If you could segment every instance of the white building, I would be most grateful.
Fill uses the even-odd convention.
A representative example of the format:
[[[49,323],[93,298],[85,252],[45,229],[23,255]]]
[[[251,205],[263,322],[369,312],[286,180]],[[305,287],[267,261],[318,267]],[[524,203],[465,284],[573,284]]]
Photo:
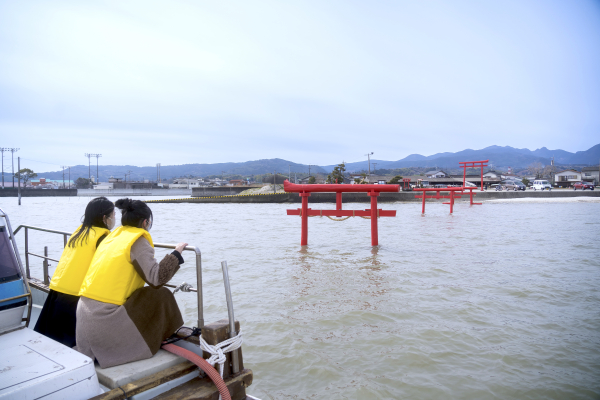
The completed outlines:
[[[177,178],[173,180],[173,183],[169,184],[169,188],[173,188],[190,189],[200,187],[200,180],[193,178]]]
[[[114,189],[114,183],[112,182],[105,182],[103,183],[101,182],[99,183],[93,187],[96,190],[110,190]]]
[[[582,175],[580,171],[572,170],[565,170],[555,174],[555,182],[557,186],[562,187],[570,187],[574,183],[582,180]]]
[[[448,176],[444,171],[439,171],[435,170],[437,171],[430,171],[425,173],[425,175],[429,178],[444,178]]]

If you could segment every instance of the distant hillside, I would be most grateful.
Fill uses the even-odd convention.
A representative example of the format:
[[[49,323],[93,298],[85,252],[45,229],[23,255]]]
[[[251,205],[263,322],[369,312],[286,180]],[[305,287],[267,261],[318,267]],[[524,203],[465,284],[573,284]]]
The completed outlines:
[[[550,150],[544,147],[533,151],[526,149],[519,149],[508,146],[491,146],[478,150],[467,149],[455,153],[447,152],[427,156],[412,154],[398,161],[371,160],[371,171],[376,171],[380,169],[393,169],[414,167],[429,168],[458,168],[458,161],[472,161],[489,159],[494,168],[523,168],[535,162],[539,162],[545,165],[550,164],[550,158],[554,156],[556,165],[597,165],[600,161],[600,143],[585,151],[580,151],[573,153],[559,149],[555,150]],[[238,163],[166,165],[161,167],[161,177],[167,179],[191,175],[201,177],[213,175],[239,175],[244,176],[259,175],[276,172],[286,175],[289,169],[294,172],[307,174],[309,170],[308,165],[300,164],[281,159],[265,159]],[[122,178],[131,170],[128,179],[137,180],[147,179],[156,181],[156,166],[145,167],[129,166],[99,165],[100,180],[105,181],[111,176]],[[75,181],[79,177],[88,177],[88,166],[80,165],[71,168],[71,179]],[[347,163],[346,168],[348,172],[364,171],[368,169],[368,164],[365,160],[357,162]],[[311,173],[329,173],[336,165],[311,166]],[[39,173],[39,176],[51,179],[62,179],[62,171]],[[96,168],[92,165],[91,174],[96,176]],[[6,180],[11,174],[5,175]]]
[[[303,173],[308,173],[309,169],[308,165],[295,163],[281,159],[266,159],[239,163],[194,164],[172,165],[161,165],[161,178],[166,179],[191,175],[192,176],[204,177],[212,175],[240,175],[244,176],[257,175],[276,172],[287,175],[290,167],[292,172]],[[157,170],[155,166],[141,167],[127,165],[123,166],[105,165],[99,165],[98,171],[101,181],[106,181],[108,177],[113,176],[119,178],[124,178],[125,174],[131,171],[127,179],[136,180],[148,179],[157,180]],[[88,166],[78,165],[71,168],[71,179],[75,180],[79,177],[88,178]],[[40,173],[38,177],[44,177],[48,179],[62,179],[62,171]],[[326,173],[321,167],[311,166],[311,173]],[[91,175],[96,176],[96,167],[92,164]]]
[[[375,162],[377,169],[383,168],[388,169],[414,167],[458,168],[458,161],[473,161],[489,159],[494,168],[519,167],[525,167],[537,161],[547,166],[552,156],[555,160],[555,164],[572,165],[594,165],[600,163],[600,143],[585,151],[580,151],[573,153],[559,149],[555,150],[550,150],[544,147],[533,151],[526,149],[519,149],[508,146],[490,146],[480,150],[467,149],[454,153],[449,152],[439,153],[429,156],[413,154],[397,161],[371,160],[371,170],[373,170]],[[368,169],[367,159],[359,162],[347,163],[345,168],[350,172]],[[326,171],[331,171],[335,165],[323,166]]]

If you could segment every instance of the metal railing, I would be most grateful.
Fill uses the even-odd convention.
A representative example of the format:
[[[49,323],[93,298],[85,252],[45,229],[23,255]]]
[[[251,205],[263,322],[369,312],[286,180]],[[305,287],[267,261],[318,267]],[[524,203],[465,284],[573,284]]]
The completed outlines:
[[[25,267],[27,279],[31,279],[30,272],[30,267],[29,256],[35,256],[43,259],[43,280],[44,284],[48,285],[50,280],[48,271],[49,261],[60,262],[58,260],[48,257],[48,247],[44,246],[44,255],[33,253],[29,251],[29,230],[32,230],[63,235],[64,248],[68,241],[68,237],[71,233],[63,231],[54,230],[27,225],[20,225],[13,233],[14,237],[22,228],[24,229],[25,251]],[[202,280],[202,271],[201,250],[196,246],[186,246],[183,251],[192,251],[195,253],[196,273],[196,288],[191,288],[189,291],[196,292],[198,305],[198,328],[204,327],[203,303]],[[153,243],[155,248],[176,249],[176,244],[158,243]],[[166,284],[164,286],[175,288],[175,285]],[[227,280],[226,284],[228,287],[229,283]],[[14,238],[12,238],[15,246]]]

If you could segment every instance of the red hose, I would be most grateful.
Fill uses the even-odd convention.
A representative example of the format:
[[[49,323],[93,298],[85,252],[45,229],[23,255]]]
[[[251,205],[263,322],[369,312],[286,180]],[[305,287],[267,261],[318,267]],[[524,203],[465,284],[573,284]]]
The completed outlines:
[[[211,366],[208,362],[198,355],[190,351],[173,344],[163,344],[162,348],[174,354],[185,358],[195,364],[205,372],[215,384],[219,391],[222,400],[231,400],[231,396],[226,385],[220,375],[215,368]]]

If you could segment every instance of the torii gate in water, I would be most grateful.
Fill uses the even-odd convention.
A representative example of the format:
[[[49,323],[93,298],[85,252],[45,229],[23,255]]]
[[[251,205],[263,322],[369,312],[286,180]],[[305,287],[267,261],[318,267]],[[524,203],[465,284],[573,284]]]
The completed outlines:
[[[375,184],[308,184],[304,185],[291,183],[285,179],[284,184],[285,192],[299,193],[299,195],[302,199],[302,208],[294,210],[287,210],[287,215],[299,215],[301,218],[301,246],[307,245],[308,229],[308,216],[315,216],[342,217],[362,217],[371,219],[371,236],[372,246],[378,246],[378,217],[396,217],[396,210],[383,210],[377,208],[377,198],[381,192],[399,192],[401,185]],[[371,208],[363,210],[342,210],[342,193],[351,192],[355,193],[366,192],[371,198]],[[308,208],[308,198],[311,194],[319,192],[332,192],[336,193],[336,210],[315,210]]]

